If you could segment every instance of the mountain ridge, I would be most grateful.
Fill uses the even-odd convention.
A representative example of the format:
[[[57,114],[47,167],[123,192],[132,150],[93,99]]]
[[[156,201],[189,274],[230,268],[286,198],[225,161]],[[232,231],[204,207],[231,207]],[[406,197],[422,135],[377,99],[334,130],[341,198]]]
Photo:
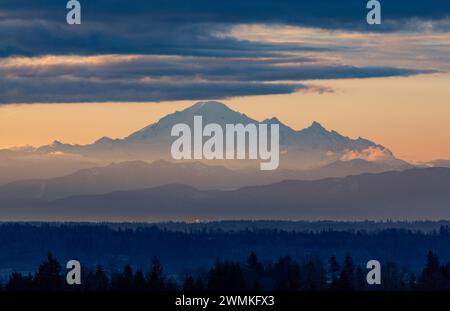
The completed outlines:
[[[51,219],[79,221],[166,221],[173,220],[188,221],[198,219],[206,221],[224,219],[318,220],[437,220],[450,218],[450,168],[414,168],[403,171],[393,171],[376,174],[364,174],[342,178],[332,178],[310,181],[288,180],[267,185],[245,187],[235,190],[199,190],[191,186],[171,184],[153,188],[127,191],[118,191],[105,194],[73,196],[44,203],[7,205],[0,211],[2,219],[19,215],[26,215],[36,220]]]
[[[157,160],[151,163],[138,160],[124,162],[112,163],[105,166],[86,168],[67,175],[48,179],[32,179],[13,182],[0,187],[0,200],[6,198],[26,198],[40,200],[49,200],[79,194],[100,194],[115,190],[128,190],[141,189],[178,182],[204,190],[215,189],[226,190],[235,189],[246,186],[268,184],[286,179],[309,180],[322,179],[328,177],[344,177],[350,175],[356,175],[367,172],[378,173],[395,169],[389,166],[358,159],[343,162],[337,161],[318,169],[305,171],[281,169],[270,172],[263,172],[257,169],[245,169],[233,170],[224,166],[214,165],[207,165],[202,162],[193,161],[189,162],[172,162],[164,160]]]
[[[160,159],[170,160],[170,147],[173,137],[169,134],[173,124],[184,123],[192,126],[194,115],[201,115],[204,123],[216,123],[220,125],[241,123],[245,124],[266,122],[270,124],[277,122],[280,126],[280,166],[285,168],[308,169],[322,166],[341,159],[348,152],[360,153],[367,152],[371,149],[384,156],[384,159],[374,160],[381,162],[387,159],[394,165],[398,160],[388,148],[363,138],[352,139],[333,130],[327,130],[319,122],[315,121],[309,127],[299,130],[295,130],[284,124],[274,117],[262,121],[258,121],[230,108],[222,103],[213,101],[211,102],[199,102],[181,111],[174,112],[163,117],[159,120],[121,139],[112,139],[104,136],[92,144],[84,145],[77,145],[63,144],[56,141],[50,145],[39,147],[36,151],[40,153],[52,153],[57,152],[78,154],[89,158],[104,159],[111,161],[143,160],[149,162]],[[250,161],[222,161],[224,165],[233,168],[240,168],[255,164]],[[403,161],[397,165],[404,165]]]

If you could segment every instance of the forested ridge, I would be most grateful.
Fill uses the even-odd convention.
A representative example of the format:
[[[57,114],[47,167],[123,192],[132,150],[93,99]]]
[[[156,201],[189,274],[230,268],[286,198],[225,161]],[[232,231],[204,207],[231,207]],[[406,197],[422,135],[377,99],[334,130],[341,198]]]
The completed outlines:
[[[232,230],[211,227],[194,229],[186,225],[183,230],[175,230],[157,226],[113,226],[106,224],[51,224],[5,223],[0,225],[0,260],[1,282],[4,289],[10,289],[24,286],[30,289],[40,287],[39,271],[43,261],[51,253],[54,260],[58,259],[61,277],[66,274],[65,263],[71,259],[77,259],[82,263],[83,283],[80,289],[116,289],[120,288],[151,289],[149,274],[155,267],[155,260],[161,268],[164,281],[160,289],[182,288],[211,289],[227,284],[221,277],[228,275],[234,288],[250,289],[256,287],[263,289],[324,290],[340,288],[365,289],[362,281],[368,270],[364,267],[369,260],[375,259],[381,262],[384,283],[378,288],[402,290],[433,288],[437,286],[427,284],[441,284],[436,288],[446,288],[448,282],[450,253],[450,229],[445,226],[427,231],[397,228],[385,228],[370,230],[338,230],[334,229],[308,230],[283,230],[272,228],[251,228]],[[345,282],[345,274],[351,274],[353,281]],[[331,258],[335,258],[335,269],[331,271]],[[104,285],[91,285],[99,282]]]

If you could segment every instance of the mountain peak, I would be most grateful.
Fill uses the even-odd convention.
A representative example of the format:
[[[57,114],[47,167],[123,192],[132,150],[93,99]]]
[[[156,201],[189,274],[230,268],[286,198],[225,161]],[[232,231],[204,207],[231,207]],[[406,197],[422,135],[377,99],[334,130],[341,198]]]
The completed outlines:
[[[156,136],[161,135],[161,141],[171,141],[166,135],[170,135],[170,130],[175,124],[182,123],[192,125],[195,116],[202,116],[204,124],[211,123],[225,124],[230,123],[241,123],[245,124],[252,123],[256,123],[256,121],[239,112],[233,110],[224,104],[216,101],[206,101],[202,102],[199,102],[183,110],[174,112],[163,117],[157,122],[149,125],[127,137],[126,140],[131,141],[138,141],[144,139],[154,138]]]
[[[240,119],[243,114],[239,112],[233,110],[226,105],[220,102],[214,101],[206,101],[202,102],[198,102],[184,110],[180,111],[179,114],[192,115],[201,115],[206,118],[210,117],[215,118],[213,117],[225,118],[230,119],[230,123],[234,117]]]
[[[273,117],[269,119],[267,119],[267,121],[268,123],[273,124],[281,123],[279,119],[277,117]]]
[[[308,127],[302,130],[302,132],[306,132],[323,133],[329,133],[329,131],[322,126],[319,122],[315,121],[312,121],[314,122]]]
[[[176,118],[181,118],[182,121],[186,123],[192,122],[194,116],[203,116],[205,124],[208,123],[216,123],[220,124],[233,123],[241,123],[245,124],[252,123],[258,123],[244,114],[234,110],[230,108],[226,105],[220,102],[214,101],[208,101],[204,102],[199,102],[190,107],[175,114]]]
[[[229,107],[222,103],[217,101],[205,101],[203,102],[198,102],[192,106],[187,109],[191,110],[231,110]]]
[[[106,136],[103,136],[103,137],[99,139],[96,141],[95,142],[95,143],[102,144],[114,142],[114,140]]]
[[[53,148],[58,148],[66,146],[66,144],[58,140],[54,140],[49,146],[48,144],[48,147]]]
[[[310,127],[308,128],[317,129],[325,130],[325,129],[319,122],[315,121],[313,121],[313,122],[310,126]]]

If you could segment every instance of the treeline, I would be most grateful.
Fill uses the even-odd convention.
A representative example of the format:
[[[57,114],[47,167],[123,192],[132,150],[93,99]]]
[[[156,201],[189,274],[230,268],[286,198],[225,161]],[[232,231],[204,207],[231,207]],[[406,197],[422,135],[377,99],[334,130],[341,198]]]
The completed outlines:
[[[108,274],[102,266],[82,270],[82,285],[67,285],[63,268],[56,258],[50,253],[47,258],[40,264],[36,273],[24,275],[17,272],[11,274],[8,281],[2,286],[2,290],[7,291],[162,291],[242,291],[250,290],[265,291],[369,291],[373,290],[384,291],[439,291],[450,290],[450,261],[442,265],[437,255],[430,251],[427,256],[425,265],[418,275],[400,268],[396,263],[390,262],[383,264],[381,270],[382,280],[380,285],[368,285],[366,281],[367,270],[360,264],[355,264],[349,252],[341,262],[333,254],[326,263],[317,258],[310,258],[301,262],[296,261],[289,255],[281,256],[277,261],[264,263],[260,262],[256,254],[252,252],[243,263],[232,261],[225,261],[217,260],[214,266],[206,272],[195,275],[189,274],[177,278],[165,276],[163,266],[159,259],[154,257],[151,262],[151,269],[147,272],[140,270],[134,271],[130,265],[126,265],[121,271]]]
[[[184,231],[199,232],[203,231],[220,230],[227,232],[247,230],[249,228],[260,230],[264,229],[288,231],[307,232],[317,232],[329,230],[336,231],[361,231],[372,232],[390,229],[400,229],[425,232],[430,233],[434,231],[438,231],[441,227],[450,227],[450,221],[443,220],[439,221],[394,221],[390,220],[382,221],[296,221],[271,220],[224,220],[220,221],[202,222],[196,223],[174,222],[172,221],[154,224],[159,228],[177,232]],[[141,223],[113,224],[112,222],[109,226],[125,228],[136,228],[150,226],[147,224]]]
[[[373,258],[383,262],[394,262],[418,274],[423,267],[423,256],[431,249],[444,261],[450,260],[450,231],[447,226],[427,232],[402,229],[382,229],[373,231],[324,229],[320,231],[305,231],[270,229],[247,227],[234,230],[225,230],[214,228],[193,229],[187,225],[177,231],[163,229],[156,226],[149,226],[130,228],[119,228],[101,224],[45,224],[5,223],[0,225],[0,279],[7,279],[11,271],[34,271],[50,249],[63,263],[76,257],[87,266],[101,265],[111,271],[121,269],[127,264],[135,268],[149,269],[149,259],[157,256],[164,264],[165,272],[169,275],[179,275],[185,272],[210,267],[216,258],[225,258],[232,261],[240,261],[253,251],[262,262],[277,261],[280,254],[290,254],[293,258],[301,259],[313,254],[325,261],[332,253],[342,260],[348,251],[356,262],[363,262]],[[234,222],[228,222],[226,226],[232,227]]]

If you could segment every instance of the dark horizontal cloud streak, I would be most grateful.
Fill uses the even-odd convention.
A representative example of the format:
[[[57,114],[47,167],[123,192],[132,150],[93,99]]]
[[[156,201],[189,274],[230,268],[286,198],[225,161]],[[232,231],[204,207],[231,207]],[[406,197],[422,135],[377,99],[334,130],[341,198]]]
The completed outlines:
[[[14,59],[11,60],[12,65],[3,65],[0,61],[0,76],[17,77],[32,79],[53,78],[61,78],[68,77],[80,79],[98,79],[107,80],[122,79],[133,80],[148,78],[156,79],[171,78],[180,80],[191,79],[214,81],[265,82],[325,79],[359,78],[376,77],[404,76],[428,72],[410,69],[383,67],[361,67],[333,64],[328,64],[317,59],[294,57],[282,57],[267,59],[195,57],[172,57],[150,56],[146,55],[125,57],[112,55],[104,57],[98,57],[98,63],[88,61],[60,63],[37,65],[39,58],[32,65],[30,60],[30,64],[14,64]]]
[[[111,55],[85,58],[81,57],[35,58],[12,58],[0,63],[0,103],[19,103],[105,101],[154,101],[200,99],[216,99],[240,96],[276,94],[287,94],[299,91],[308,91],[323,92],[328,90],[291,81],[322,79],[378,77],[414,75],[423,72],[409,69],[370,67],[359,67],[330,64],[324,64],[314,59],[297,57],[263,59],[198,57],[162,56]],[[289,66],[284,65],[289,61]]]
[[[287,94],[300,90],[306,91],[313,90],[321,92],[325,90],[294,81],[327,79],[405,76],[428,72],[405,68],[355,66],[328,61],[322,54],[349,50],[357,53],[358,47],[327,44],[251,41],[225,35],[236,25],[262,23],[268,25],[289,25],[333,30],[384,31],[403,31],[406,27],[418,29],[423,22],[439,31],[449,31],[450,1],[428,0],[405,0],[383,1],[383,25],[369,28],[365,21],[365,0],[324,0],[314,3],[309,0],[232,0],[224,1],[202,0],[189,1],[181,0],[82,0],[82,25],[70,26],[65,23],[65,0],[30,1],[26,0],[0,0],[0,104],[15,103],[56,102],[153,101],[192,99],[216,99],[239,96],[275,94]],[[112,55],[109,60],[99,63],[50,61],[41,65],[41,56],[47,55],[72,56]],[[16,64],[16,56],[30,57],[27,64]],[[115,57],[122,56],[137,56],[129,61]]]
[[[168,83],[161,82],[127,81],[119,80],[93,81],[87,80],[71,81],[52,78],[37,80],[20,79],[12,80],[6,80],[0,77],[0,104],[21,103],[72,103],[95,102],[138,102],[184,100],[221,99],[236,96],[279,94],[285,94],[309,88],[301,84],[269,84],[246,82],[239,83],[235,82],[205,82],[201,83],[189,82]]]

